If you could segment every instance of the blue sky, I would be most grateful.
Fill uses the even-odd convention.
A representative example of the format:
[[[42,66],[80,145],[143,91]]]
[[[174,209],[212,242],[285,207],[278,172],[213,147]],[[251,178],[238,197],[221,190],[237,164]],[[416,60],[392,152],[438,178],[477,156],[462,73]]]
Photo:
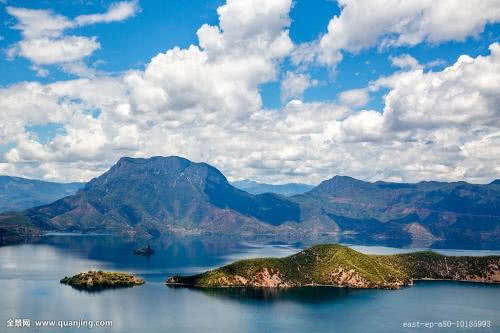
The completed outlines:
[[[73,30],[76,34],[88,36],[98,36],[102,47],[88,58],[88,62],[101,70],[112,73],[124,71],[134,68],[143,68],[154,55],[176,46],[183,47],[198,43],[196,32],[202,24],[208,23],[214,25],[218,23],[217,8],[225,1],[144,1],[140,3],[141,10],[139,14],[122,22],[103,24]],[[443,64],[432,69],[438,69],[453,63],[462,53],[474,56],[488,54],[488,45],[500,39],[500,24],[488,24],[479,36],[469,37],[465,41],[434,44],[425,43],[412,47],[403,47],[395,49],[379,50],[373,48],[354,54],[349,54],[338,66],[335,76],[325,67],[312,68],[311,71],[322,84],[308,89],[304,96],[306,101],[334,100],[341,91],[348,89],[361,88],[382,75],[388,75],[398,69],[391,66],[389,57],[404,54],[410,54],[424,64],[436,60],[443,60]],[[291,21],[290,36],[294,43],[311,42],[326,32],[329,20],[340,13],[340,9],[336,1],[324,0],[296,0],[290,14]],[[21,81],[34,80],[45,82],[74,78],[74,76],[57,70],[57,66],[52,66],[51,74],[45,78],[40,78],[31,70],[29,61],[21,58],[9,60],[5,56],[0,59],[0,69],[2,73],[0,84],[7,85]],[[56,13],[70,17],[104,11],[114,1],[39,1],[30,3],[29,9],[50,9]],[[5,24],[2,28],[1,36],[5,38],[0,42],[3,49],[21,39],[20,32],[8,28],[15,24],[15,20],[2,9],[0,17]],[[265,107],[275,108],[281,106],[279,80],[260,86]],[[9,0],[8,6],[25,7],[26,1]],[[369,104],[375,108],[381,109],[382,105],[380,99],[374,98]],[[290,69],[290,65],[285,61],[282,65],[283,72]]]
[[[362,8],[363,3],[355,0],[280,0],[272,5],[261,4],[262,0],[204,1],[27,1],[5,0],[0,2],[0,17],[5,24],[0,29],[0,85],[4,96],[26,96],[28,90],[33,94],[33,87],[19,86],[30,82],[40,84],[40,89],[49,89],[52,100],[42,101],[40,95],[25,97],[31,102],[24,110],[33,116],[10,111],[4,117],[16,126],[5,126],[0,142],[0,173],[60,180],[87,179],[105,170],[121,153],[136,156],[179,154],[195,160],[206,160],[221,168],[231,178],[251,178],[271,182],[302,181],[314,183],[335,174],[347,174],[370,180],[415,181],[432,178],[447,180],[462,179],[484,183],[500,174],[491,161],[465,151],[467,145],[482,142],[496,132],[489,122],[474,124],[467,115],[476,112],[459,109],[450,112],[465,112],[463,125],[449,129],[455,116],[441,117],[429,124],[413,119],[411,106],[390,113],[401,118],[396,122],[383,112],[387,105],[401,107],[419,93],[402,90],[405,78],[419,71],[423,82],[449,79],[444,70],[464,55],[476,60],[491,57],[491,46],[500,41],[499,5],[483,8],[472,1],[469,9],[452,1],[444,10],[447,27],[442,29],[435,18],[443,19],[443,9],[428,1],[403,5],[381,0]],[[162,68],[152,58],[169,66],[172,59],[164,56],[177,47],[184,62],[177,63],[195,83],[203,73],[215,73],[209,65],[195,69],[187,59],[190,45],[200,47],[202,54],[188,56],[201,57],[205,55],[225,73],[209,82],[215,87],[229,87],[227,92],[187,84],[184,79],[167,72],[162,76],[152,72]],[[461,152],[444,160],[435,157],[417,158],[422,147],[402,147],[404,151],[415,149],[402,163],[380,162],[378,149],[389,149],[412,142],[438,142],[443,139],[438,132],[428,132],[437,126],[450,131],[435,153],[457,146]],[[201,45],[197,32],[204,25],[216,27],[225,42],[223,49]],[[209,128],[239,142],[238,148],[231,148],[210,137],[210,147],[199,143],[208,141],[195,135]],[[69,91],[73,89],[101,89],[118,93],[113,101]],[[249,75],[239,73],[232,79],[230,65],[249,53]],[[481,87],[464,87],[484,97],[485,113],[491,115],[497,111]],[[278,135],[263,139],[252,150],[252,133],[263,128]],[[103,137],[100,142],[87,142],[93,149],[84,152],[77,144],[87,130],[89,137]],[[79,129],[76,118],[88,115],[96,122],[96,129]],[[160,100],[140,100],[148,94],[159,92],[160,87],[169,102],[160,106]],[[53,54],[44,49],[61,49],[78,40],[79,44],[71,56],[63,51]],[[323,147],[323,152],[307,148],[308,139]],[[66,26],[48,30],[44,24],[59,21]],[[164,145],[159,144],[163,131],[172,141]],[[419,111],[424,119],[434,112],[431,108]],[[128,104],[126,118],[115,115]],[[402,58],[411,59],[412,65],[397,65]],[[265,44],[261,51],[252,46],[257,40]],[[312,121],[325,122],[309,125],[310,130],[298,127]],[[374,160],[364,165],[363,155],[373,156]],[[349,154],[345,161],[328,155]],[[219,111],[212,104],[220,99],[224,100]],[[461,137],[455,133],[463,129],[471,136]],[[228,14],[223,18],[217,8],[226,8]],[[232,82],[245,91],[229,89]],[[254,123],[264,116],[270,123]],[[211,43],[213,35],[205,35],[204,40]],[[402,100],[385,100],[385,95]],[[497,151],[495,141],[490,151]],[[175,91],[184,84],[186,90]],[[74,156],[64,160],[60,155]]]

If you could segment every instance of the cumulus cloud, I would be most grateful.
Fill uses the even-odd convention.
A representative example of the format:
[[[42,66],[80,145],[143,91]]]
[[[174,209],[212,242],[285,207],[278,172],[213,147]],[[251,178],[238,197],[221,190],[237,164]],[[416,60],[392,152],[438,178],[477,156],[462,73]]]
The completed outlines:
[[[285,75],[281,82],[281,97],[282,101],[287,101],[293,98],[301,98],[305,90],[312,86],[316,86],[319,82],[316,80],[312,80],[308,74],[290,72],[289,70]]]
[[[498,89],[500,82],[500,45],[496,43],[489,46],[491,55],[472,58],[466,55],[460,56],[456,63],[440,72],[433,72],[425,73],[422,69],[418,68],[405,72],[397,73],[388,77],[381,78],[371,84],[372,89],[382,87],[390,88],[390,92],[386,95],[385,100],[384,114],[388,125],[395,130],[410,131],[414,129],[451,128],[458,126],[467,128],[496,126],[500,124],[498,117],[500,115]]]
[[[356,107],[360,107],[364,106],[368,103],[369,99],[369,94],[367,90],[368,89],[354,89],[350,90],[346,90],[339,94],[339,99],[340,103],[347,106]]]
[[[65,63],[75,61],[88,56],[101,47],[95,37],[90,38],[79,36],[65,36],[57,39],[44,38],[24,40],[19,42],[16,46],[15,54],[26,58],[38,65],[50,65],[60,63]]]
[[[364,110],[351,115],[345,119],[340,123],[343,136],[342,138],[344,142],[370,142],[372,143],[382,138],[383,132],[384,117],[381,113],[371,110]]]
[[[11,45],[7,51],[7,56],[11,59],[18,55],[28,59],[34,64],[34,68],[40,69],[42,65],[65,64],[83,60],[101,47],[96,37],[65,35],[66,30],[91,24],[119,21],[129,18],[138,12],[139,8],[136,1],[131,2],[122,2],[111,4],[107,12],[102,14],[82,15],[72,20],[64,16],[56,14],[49,10],[40,10],[12,7],[6,7],[7,13],[16,18],[17,22],[12,28],[21,31],[23,39],[17,43]]]
[[[389,57],[393,67],[394,66],[403,69],[415,69],[419,67],[420,67],[420,65],[417,60],[413,57],[407,54],[403,54],[403,55],[392,57],[394,56]]]
[[[447,64],[447,62],[443,59],[435,59],[425,64],[425,67],[428,68],[432,68],[442,66]]]
[[[288,35],[291,0],[229,1],[218,10],[220,22],[218,26],[203,25],[198,31],[199,44],[183,48],[172,48],[153,57],[144,70],[135,70],[116,77],[99,76],[48,84],[25,82],[0,89],[0,144],[14,145],[3,155],[0,173],[60,180],[86,180],[101,173],[122,156],[181,155],[196,161],[206,161],[221,169],[227,176],[237,178],[245,177],[271,182],[300,181],[316,183],[336,174],[345,174],[368,180],[379,179],[409,181],[432,179],[486,182],[500,175],[500,125],[499,120],[500,44],[492,44],[488,55],[473,58],[465,55],[443,71],[425,72],[421,66],[403,66],[395,73],[371,82],[368,87],[341,93],[337,102],[304,102],[294,99],[278,109],[263,109],[259,86],[278,77],[280,62],[294,51],[294,46]],[[30,131],[30,126],[49,123],[62,124],[65,130],[46,142],[40,142]],[[368,93],[387,88],[383,110],[357,110],[368,101]]]
[[[451,40],[461,41],[470,36],[477,36],[484,28],[486,24],[500,21],[500,3],[496,1],[473,0],[465,2],[450,0],[436,1],[432,0],[412,1],[386,0],[363,1],[359,0],[338,0],[341,10],[340,16],[335,16],[330,20],[327,33],[320,37],[317,41],[306,45],[307,53],[300,46],[294,59],[296,63],[316,61],[333,67],[343,59],[343,52],[357,53],[362,50],[376,46],[380,48],[403,46],[413,46],[423,42],[438,43]]]

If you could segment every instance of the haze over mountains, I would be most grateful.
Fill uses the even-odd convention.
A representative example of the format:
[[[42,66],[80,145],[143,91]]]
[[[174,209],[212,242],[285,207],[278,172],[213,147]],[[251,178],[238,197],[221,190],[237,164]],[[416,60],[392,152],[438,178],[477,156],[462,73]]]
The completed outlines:
[[[235,181],[230,184],[234,186],[247,192],[252,194],[273,193],[280,194],[286,196],[291,196],[304,193],[309,191],[315,187],[312,185],[297,183],[292,183],[276,185],[257,182],[251,180],[245,179],[246,180]]]
[[[16,177],[4,176],[0,176],[0,212],[11,210],[23,210],[32,207],[47,204],[66,196],[76,193],[78,189],[82,188],[85,184],[81,183],[59,183],[28,179]]]
[[[143,158],[121,158],[110,170],[86,184],[80,191],[50,204],[26,210],[19,214],[0,214],[0,233],[15,229],[22,233],[24,229],[28,233],[35,231],[103,232],[145,237],[152,237],[170,233],[193,234],[212,233],[237,235],[276,234],[294,235],[298,237],[309,234],[348,235],[368,240],[399,239],[404,241],[449,239],[461,241],[500,241],[500,182],[496,181],[486,185],[476,185],[463,182],[424,182],[413,184],[380,182],[370,183],[347,177],[337,176],[323,182],[309,192],[289,197],[276,194],[250,194],[231,185],[220,171],[205,163],[194,163],[180,156]]]
[[[74,194],[80,189],[84,187],[86,183],[66,183],[50,182],[25,178],[0,175],[0,212],[11,211],[17,211],[51,203],[64,197]],[[315,187],[311,185],[296,183],[282,184],[278,185],[262,183],[246,179],[230,183],[235,187],[245,191],[251,194],[273,193],[288,196],[305,193]]]

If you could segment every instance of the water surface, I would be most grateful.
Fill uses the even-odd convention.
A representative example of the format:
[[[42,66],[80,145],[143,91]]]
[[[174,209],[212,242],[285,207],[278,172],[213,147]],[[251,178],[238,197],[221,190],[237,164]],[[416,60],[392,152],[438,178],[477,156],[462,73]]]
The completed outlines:
[[[238,259],[268,256],[285,256],[298,252],[302,246],[279,243],[265,245],[221,238],[202,238],[162,239],[152,242],[157,254],[149,258],[132,256],[133,249],[144,244],[103,235],[87,236],[54,235],[43,238],[39,243],[0,247],[0,284],[2,289],[0,304],[0,332],[75,332],[74,328],[36,328],[7,329],[7,320],[21,318],[36,320],[113,320],[112,328],[79,328],[78,332],[92,331],[97,332],[291,332],[448,332],[464,331],[500,332],[500,286],[453,282],[417,282],[415,286],[394,291],[378,290],[354,290],[338,288],[302,288],[285,290],[231,289],[195,289],[166,287],[163,280],[174,274],[191,274],[220,266]],[[58,282],[62,277],[91,269],[96,269],[131,272],[144,278],[147,284],[134,288],[108,290],[96,293],[79,291]],[[492,327],[479,329],[435,328],[403,328],[403,322],[436,322],[445,320],[483,320],[491,322]],[[382,254],[406,252],[410,250],[379,246],[350,245],[361,252]],[[500,251],[440,249],[442,253],[454,255],[500,255]]]

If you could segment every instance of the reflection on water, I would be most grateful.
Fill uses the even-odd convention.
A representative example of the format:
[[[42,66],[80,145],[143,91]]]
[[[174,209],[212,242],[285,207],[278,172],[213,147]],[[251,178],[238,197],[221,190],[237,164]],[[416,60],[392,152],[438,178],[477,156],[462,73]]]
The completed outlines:
[[[199,289],[165,287],[164,280],[175,273],[191,274],[214,268],[239,259],[267,256],[284,256],[292,254],[310,245],[309,241],[289,245],[285,242],[273,240],[231,239],[223,237],[164,238],[139,242],[105,235],[93,236],[69,236],[54,235],[41,238],[37,244],[0,247],[0,284],[2,288],[0,303],[0,333],[4,329],[6,321],[13,318],[29,318],[33,320],[113,320],[113,327],[102,332],[292,332],[401,332],[401,322],[409,320],[492,320],[496,326],[480,332],[495,332],[499,329],[500,286],[438,282],[418,283],[413,287],[394,291],[376,290],[354,290],[338,288],[301,288],[284,290],[243,288]],[[60,278],[91,269],[131,272],[145,279],[146,284],[132,288],[107,290],[99,293],[80,291],[59,283]],[[394,253],[402,250],[383,246],[355,248],[371,253]],[[149,244],[155,249],[155,254],[149,258],[134,255],[132,250]],[[16,332],[33,332],[33,329],[16,329]],[[57,329],[56,332],[75,332],[70,329]],[[485,254],[480,251],[470,251],[465,254]],[[448,250],[452,254],[464,254],[464,252]],[[411,332],[430,332],[416,329]]]
[[[278,288],[189,288],[190,290],[204,294],[212,297],[230,300],[240,303],[257,302],[296,302],[314,304],[327,302],[332,303],[359,292],[363,290],[328,287],[304,287],[300,288],[292,288],[288,289]],[[179,286],[167,286],[170,288],[184,288]]]

